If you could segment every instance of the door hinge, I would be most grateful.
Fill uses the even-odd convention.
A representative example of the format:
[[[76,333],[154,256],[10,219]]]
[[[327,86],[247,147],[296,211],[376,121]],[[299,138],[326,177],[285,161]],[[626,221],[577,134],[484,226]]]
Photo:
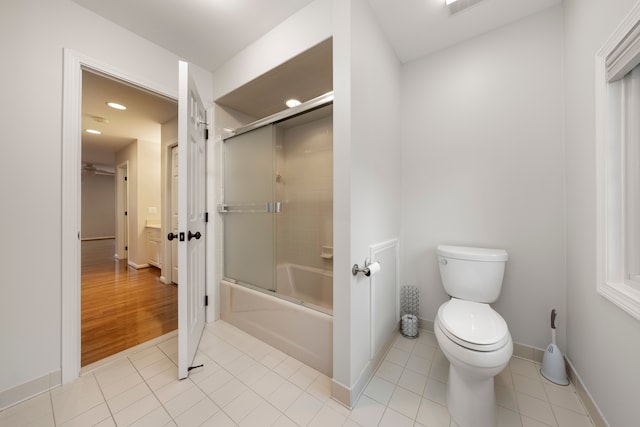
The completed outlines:
[[[128,180],[126,175],[124,178],[124,181],[127,181]]]
[[[204,139],[207,140],[209,139],[209,132],[208,128],[205,128],[204,131]]]
[[[204,300],[204,305],[207,306],[208,306],[208,295],[205,295]]]
[[[125,216],[128,216],[128,212],[126,210],[124,213]]]
[[[205,212],[204,217],[204,222],[207,223],[208,223],[209,219],[209,215],[208,212]]]
[[[128,246],[125,246],[124,250],[127,251],[128,251]]]

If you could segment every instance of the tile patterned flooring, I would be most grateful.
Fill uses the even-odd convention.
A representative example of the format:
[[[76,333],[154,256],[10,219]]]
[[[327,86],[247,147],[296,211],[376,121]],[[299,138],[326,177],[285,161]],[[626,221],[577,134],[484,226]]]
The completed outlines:
[[[448,362],[439,349],[433,334],[422,330],[418,339],[410,340],[399,335],[354,408],[350,411],[330,398],[330,378],[222,321],[206,325],[196,362],[205,366],[193,371],[187,380],[176,380],[177,337],[173,336],[156,344],[144,346],[82,375],[78,380],[0,412],[0,426],[151,426],[238,426],[242,427],[329,426],[423,426],[427,427],[456,426],[450,419],[445,402]],[[565,387],[554,385],[540,376],[538,364],[515,357],[495,381],[499,427],[591,427],[592,423],[572,385]]]

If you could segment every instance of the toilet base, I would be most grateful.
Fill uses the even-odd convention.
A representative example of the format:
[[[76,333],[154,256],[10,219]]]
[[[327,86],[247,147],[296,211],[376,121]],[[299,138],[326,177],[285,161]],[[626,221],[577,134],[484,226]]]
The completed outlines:
[[[457,367],[452,364],[450,364],[449,377],[447,387],[447,404],[449,412],[453,420],[461,427],[496,427],[496,414],[497,410],[496,401],[494,390],[494,377],[480,378],[468,375],[462,375]]]

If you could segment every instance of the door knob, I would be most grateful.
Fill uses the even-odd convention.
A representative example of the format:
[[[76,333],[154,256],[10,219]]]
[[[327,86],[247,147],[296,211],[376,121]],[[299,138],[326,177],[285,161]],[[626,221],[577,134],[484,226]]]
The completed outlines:
[[[189,241],[193,238],[195,237],[196,240],[200,239],[201,235],[201,233],[199,231],[194,234],[190,231],[188,233],[188,239]]]
[[[170,242],[171,241],[174,239],[178,238],[178,235],[173,233],[169,233],[167,236],[167,238]]]

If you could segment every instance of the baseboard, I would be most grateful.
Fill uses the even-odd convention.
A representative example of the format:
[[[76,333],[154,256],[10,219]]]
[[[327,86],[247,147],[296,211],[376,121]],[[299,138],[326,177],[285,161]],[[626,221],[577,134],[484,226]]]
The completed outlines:
[[[142,264],[137,264],[131,261],[128,261],[128,265],[136,269],[136,270],[150,267],[150,264],[146,263]]]
[[[397,327],[389,336],[376,355],[365,367],[361,372],[355,384],[350,388],[338,382],[334,378],[332,381],[332,398],[351,410],[362,394],[369,381],[373,376],[376,370],[386,355],[396,337]]]
[[[610,427],[599,408],[586,388],[582,380],[569,360],[565,356],[565,361],[567,368],[567,373],[570,380],[573,383],[576,390],[595,426],[596,427]]]
[[[579,376],[568,358],[564,356],[565,363],[567,370],[567,374],[570,380],[574,385],[576,391],[584,404],[588,414],[593,421],[596,427],[610,427]],[[514,348],[513,355],[518,357],[536,362],[541,364],[546,350],[533,347],[517,343],[513,343]],[[424,319],[419,319],[420,328],[428,331],[433,332],[433,328],[434,322]]]
[[[81,238],[81,241],[89,241],[106,240],[115,239],[115,236],[104,236],[100,237],[93,237]]]
[[[4,391],[0,392],[0,411],[48,391],[62,384],[62,377],[61,370],[58,370],[40,377]]]

